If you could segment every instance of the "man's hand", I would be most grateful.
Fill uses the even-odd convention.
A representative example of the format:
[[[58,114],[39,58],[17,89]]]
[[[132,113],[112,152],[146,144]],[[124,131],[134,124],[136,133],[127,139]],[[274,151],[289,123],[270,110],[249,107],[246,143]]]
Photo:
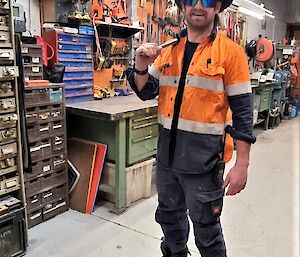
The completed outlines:
[[[230,195],[232,196],[237,194],[242,191],[245,187],[247,182],[248,172],[247,173],[248,167],[249,166],[243,165],[234,164],[236,165],[230,170],[225,179],[223,187],[225,188],[228,186],[229,186],[227,191],[226,194],[226,195]]]
[[[155,44],[153,43],[145,43],[147,44],[142,44],[141,46],[137,48],[136,53],[136,63],[135,65],[136,69],[141,70],[145,70],[148,66],[149,64],[150,66],[159,55],[162,49]]]

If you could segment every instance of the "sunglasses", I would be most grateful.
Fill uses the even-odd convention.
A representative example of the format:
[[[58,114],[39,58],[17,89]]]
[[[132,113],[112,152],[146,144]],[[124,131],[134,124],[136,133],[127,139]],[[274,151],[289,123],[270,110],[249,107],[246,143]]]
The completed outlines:
[[[215,6],[216,2],[216,0],[200,0],[202,5],[205,8],[213,8]],[[199,0],[184,0],[183,3],[186,6],[195,6],[198,2]]]

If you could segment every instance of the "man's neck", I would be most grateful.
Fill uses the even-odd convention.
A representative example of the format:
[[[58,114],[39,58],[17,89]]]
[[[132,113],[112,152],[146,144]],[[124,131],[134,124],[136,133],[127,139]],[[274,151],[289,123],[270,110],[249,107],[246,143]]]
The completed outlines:
[[[213,24],[212,23],[209,27],[203,30],[194,29],[188,26],[187,27],[187,31],[188,41],[194,43],[200,43],[202,42],[210,36],[212,32],[213,28]]]

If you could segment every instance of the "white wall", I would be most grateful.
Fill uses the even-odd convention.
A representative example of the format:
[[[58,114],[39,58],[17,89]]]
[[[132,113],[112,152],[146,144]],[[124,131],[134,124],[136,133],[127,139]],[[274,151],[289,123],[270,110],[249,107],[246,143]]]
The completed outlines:
[[[288,0],[287,5],[287,10],[286,15],[288,24],[289,23],[300,23],[300,0]]]
[[[40,16],[39,4],[39,0],[16,0],[16,2],[23,5],[24,6],[24,10],[26,14],[27,24],[26,23],[27,28],[32,34],[33,35],[39,35],[41,34]],[[30,33],[26,32],[27,33],[23,35],[27,35]]]
[[[266,17],[267,23],[266,29],[262,29],[262,21],[252,17],[248,17],[247,22],[247,34],[246,36],[248,41],[254,39],[258,37],[258,35],[262,35],[263,37],[267,37],[273,40],[277,41],[282,40],[282,38],[286,36],[287,26],[287,9],[288,9],[286,1],[278,0],[252,0],[253,2],[260,3],[264,3],[265,7],[273,12],[275,19],[267,18]],[[296,0],[296,1],[300,1],[300,0]]]

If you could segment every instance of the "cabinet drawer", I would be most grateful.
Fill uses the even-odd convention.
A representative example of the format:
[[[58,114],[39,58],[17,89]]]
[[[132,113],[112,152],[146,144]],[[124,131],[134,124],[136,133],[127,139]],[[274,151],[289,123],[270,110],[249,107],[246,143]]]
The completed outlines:
[[[0,79],[13,79],[13,78],[18,76],[18,67],[14,66],[4,66],[0,67]],[[1,43],[0,41],[0,45],[1,47]]]
[[[158,129],[157,116],[156,112],[151,114],[148,114],[141,116],[134,117],[129,120],[128,129],[128,136],[127,141],[128,139],[127,149],[128,153],[127,158],[127,164],[131,164],[149,157],[156,153],[158,134]]]
[[[16,105],[15,98],[4,98],[6,99],[1,99],[0,102],[0,113],[5,113],[12,112],[16,111]]]
[[[2,63],[9,62],[14,60],[14,53],[12,49],[0,49],[0,63]]]
[[[270,99],[268,98],[264,99],[261,99],[260,104],[260,106],[259,111],[261,112],[269,109],[270,103]]]
[[[1,82],[0,80],[0,97],[5,97],[14,96],[14,88],[12,84],[12,82]]]
[[[0,118],[0,129],[10,127],[12,127],[16,126],[16,125],[18,118],[17,114],[13,113],[11,114],[1,115]]]
[[[15,128],[7,128],[9,129],[0,130],[0,143],[4,143],[13,139],[16,139],[17,137],[17,129]]]

